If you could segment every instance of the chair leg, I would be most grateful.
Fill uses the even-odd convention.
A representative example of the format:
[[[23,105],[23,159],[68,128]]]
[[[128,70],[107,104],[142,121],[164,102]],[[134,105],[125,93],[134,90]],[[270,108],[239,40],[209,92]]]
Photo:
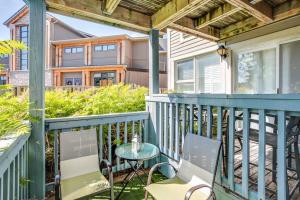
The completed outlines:
[[[147,190],[145,190],[145,195],[144,200],[147,200],[148,199],[148,195],[149,195]]]
[[[277,159],[277,148],[273,147],[272,148],[272,181],[276,183],[276,175]]]

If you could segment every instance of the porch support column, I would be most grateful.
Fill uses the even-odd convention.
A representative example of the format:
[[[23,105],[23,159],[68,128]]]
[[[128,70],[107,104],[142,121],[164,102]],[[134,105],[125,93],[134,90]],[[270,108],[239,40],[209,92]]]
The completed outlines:
[[[150,95],[159,93],[159,31],[155,29],[153,29],[150,31],[149,42],[149,93]]]
[[[30,199],[44,199],[45,195],[45,148],[44,125],[44,106],[45,72],[45,44],[44,40],[45,24],[45,12],[46,8],[44,0],[29,0],[28,2],[30,10],[30,20],[29,43],[29,98],[30,102],[29,111],[31,116],[34,120],[31,121],[32,128],[31,129],[31,134],[29,140],[29,156],[28,160],[29,166],[29,191]]]
[[[159,31],[155,29],[152,29],[149,34],[149,96],[151,96],[154,94],[158,94],[159,92]],[[154,102],[151,102],[147,103],[147,110],[149,111],[150,115],[148,134],[147,140],[151,143],[157,145],[158,143],[157,138],[158,140],[157,132],[158,134],[158,106],[159,105]],[[154,161],[149,163],[150,165],[155,164]]]

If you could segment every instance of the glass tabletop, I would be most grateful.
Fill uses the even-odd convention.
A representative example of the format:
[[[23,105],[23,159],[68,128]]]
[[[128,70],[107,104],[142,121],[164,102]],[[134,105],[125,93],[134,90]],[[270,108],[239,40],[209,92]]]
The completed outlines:
[[[132,143],[126,143],[128,144],[123,144],[117,147],[115,152],[118,157],[128,160],[148,160],[158,156],[159,152],[159,150],[155,145],[148,143],[141,143],[141,147],[140,151],[135,151],[134,152]]]

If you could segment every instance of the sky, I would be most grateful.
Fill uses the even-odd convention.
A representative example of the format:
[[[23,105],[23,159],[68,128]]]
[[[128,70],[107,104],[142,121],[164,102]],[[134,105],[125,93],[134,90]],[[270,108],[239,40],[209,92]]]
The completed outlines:
[[[135,36],[143,36],[145,35],[139,33],[126,30],[102,24],[95,23],[68,17],[52,13],[48,13],[76,29],[92,34],[96,36],[116,35],[121,34],[127,34],[134,37]],[[21,8],[24,4],[23,0],[0,0],[0,40],[10,39],[10,35],[9,30],[3,23],[17,11]]]

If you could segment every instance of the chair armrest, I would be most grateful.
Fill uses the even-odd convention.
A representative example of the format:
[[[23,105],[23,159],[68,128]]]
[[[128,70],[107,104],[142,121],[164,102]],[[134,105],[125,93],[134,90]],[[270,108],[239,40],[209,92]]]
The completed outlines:
[[[101,167],[103,163],[106,167],[108,171],[108,172],[110,187],[113,187],[113,177],[112,166],[110,162],[108,160],[104,159],[100,161],[100,167],[99,167],[101,171]]]
[[[197,185],[193,187],[188,190],[185,196],[185,200],[189,200],[194,192],[197,190],[204,188],[209,188],[211,192],[211,193],[207,199],[211,199],[209,198],[212,197],[212,199],[216,199],[215,196],[215,195],[212,189],[209,185],[201,184],[199,185]]]
[[[154,172],[157,168],[162,166],[164,165],[168,165],[172,167],[175,172],[177,172],[177,169],[171,164],[167,162],[161,162],[163,163],[158,163],[151,167],[153,168],[150,169],[149,176],[148,174],[147,186],[151,184],[152,176]]]
[[[60,182],[61,178],[60,175],[56,175],[55,178],[55,182],[54,180],[55,186],[54,185],[55,188],[55,200],[59,200],[60,198]]]

